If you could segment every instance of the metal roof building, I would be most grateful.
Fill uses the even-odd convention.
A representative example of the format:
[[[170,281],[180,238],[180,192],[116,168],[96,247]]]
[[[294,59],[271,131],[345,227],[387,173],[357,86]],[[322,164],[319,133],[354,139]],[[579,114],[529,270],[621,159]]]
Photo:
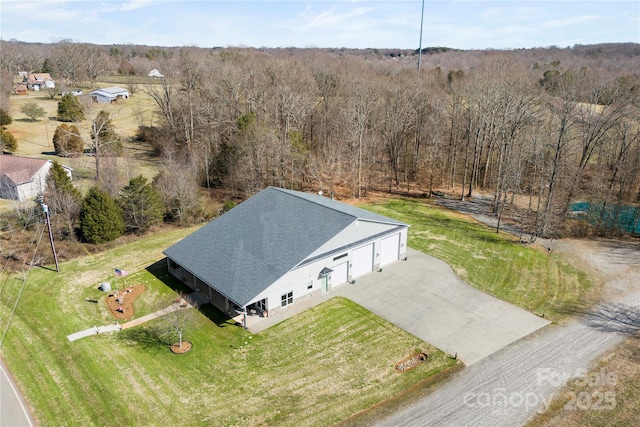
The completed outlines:
[[[205,295],[213,304],[226,313],[249,308],[258,312],[280,310],[300,299],[326,291],[397,260],[405,257],[408,225],[393,219],[380,215],[318,195],[272,187],[268,187],[164,251],[171,273],[192,288]]]

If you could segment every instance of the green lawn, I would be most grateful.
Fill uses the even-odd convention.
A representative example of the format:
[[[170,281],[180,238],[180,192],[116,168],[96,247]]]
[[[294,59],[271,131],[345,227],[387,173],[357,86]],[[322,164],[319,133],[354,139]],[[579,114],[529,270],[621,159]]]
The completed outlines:
[[[117,334],[92,336],[70,343],[65,336],[85,328],[114,322],[97,287],[104,280],[113,280],[113,267],[128,269],[127,284],[142,283],[148,288],[135,304],[136,318],[153,311],[174,298],[181,285],[167,274],[161,250],[191,232],[194,228],[167,232],[62,264],[60,273],[45,269],[32,269],[1,350],[41,425],[204,425],[329,425],[415,386],[459,367],[441,352],[347,300],[338,297],[252,337],[209,307],[198,313],[186,338],[194,343],[193,351],[183,355],[173,355],[165,344],[155,341],[153,331],[162,319]],[[464,280],[491,294],[556,320],[565,318],[566,307],[589,304],[589,297],[597,293],[586,274],[567,264],[560,256],[520,245],[514,237],[494,231],[460,215],[433,206],[424,201],[398,199],[367,208],[410,223],[409,246],[446,260]],[[0,279],[0,325],[4,333],[12,307],[21,291],[21,276]],[[429,362],[402,375],[393,370],[394,363],[416,350],[429,352]]]
[[[153,236],[104,252],[61,264],[61,274],[45,269],[32,269],[2,348],[2,355],[18,381],[40,425],[173,425],[178,426],[209,425],[327,425],[341,420],[457,364],[443,353],[347,300],[335,298],[252,337],[211,307],[194,312],[194,321],[186,336],[194,345],[191,352],[181,355],[173,355],[166,345],[154,339],[153,331],[162,319],[119,333],[92,336],[70,343],[65,336],[85,328],[114,322],[104,303],[104,294],[96,289],[100,282],[113,279],[113,266],[130,270],[126,284],[143,283],[148,289],[135,304],[135,318],[154,311],[162,301],[170,302],[181,286],[166,273],[161,250],[194,229],[173,231]],[[5,331],[11,309],[19,294],[22,280],[2,278],[0,325]],[[393,369],[394,364],[415,350],[426,351],[430,356],[428,362],[411,371],[400,374]]]
[[[482,291],[514,304],[555,321],[564,320],[577,308],[589,305],[600,296],[601,288],[592,282],[586,273],[571,265],[558,254],[548,255],[542,250],[520,244],[517,238],[507,233],[496,233],[495,230],[457,213],[435,206],[429,202],[406,199],[396,199],[391,201],[366,207],[378,213],[392,217],[410,224],[408,244],[413,248],[446,261],[461,278]]]

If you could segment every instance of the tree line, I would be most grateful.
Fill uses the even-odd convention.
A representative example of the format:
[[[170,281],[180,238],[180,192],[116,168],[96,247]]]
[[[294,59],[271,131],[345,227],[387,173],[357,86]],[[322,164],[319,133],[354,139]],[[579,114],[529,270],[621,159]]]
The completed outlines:
[[[141,126],[136,139],[153,147],[161,166],[153,184],[162,196],[170,218],[184,220],[198,210],[198,188],[224,188],[243,198],[269,185],[295,189],[328,190],[346,197],[364,197],[371,189],[429,196],[450,193],[463,200],[481,192],[490,197],[492,209],[499,221],[507,215],[533,236],[552,237],[566,232],[566,221],[574,201],[586,201],[597,207],[595,222],[601,233],[614,233],[617,227],[614,210],[640,204],[640,129],[639,122],[640,50],[635,43],[561,49],[555,48],[508,51],[462,51],[439,49],[424,57],[421,73],[416,70],[416,55],[389,56],[360,51],[358,55],[320,49],[283,50],[178,48],[156,50],[143,58],[162,71],[164,77],[142,88],[155,102],[159,116],[153,125]],[[102,51],[113,72],[122,64],[122,50]],[[95,79],[84,64],[85,79]],[[61,58],[49,62],[63,65]],[[59,51],[72,49],[66,43]]]
[[[589,201],[599,206],[637,205],[640,201],[640,147],[639,104],[640,77],[623,65],[617,71],[585,61],[533,63],[508,52],[488,52],[466,69],[444,71],[436,65],[418,74],[415,68],[354,57],[336,57],[313,51],[287,58],[258,52],[213,52],[203,55],[199,49],[183,48],[173,62],[165,64],[161,84],[145,88],[157,104],[162,119],[158,124],[162,137],[153,140],[168,174],[193,173],[201,186],[224,186],[241,195],[252,194],[269,185],[301,189],[328,189],[350,197],[362,197],[371,189],[411,193],[417,189],[430,196],[440,190],[455,191],[462,200],[480,190],[491,195],[493,212],[500,220],[505,212],[514,217],[515,198],[528,199],[526,208],[517,210],[519,225],[535,236],[553,236],[563,232],[563,222],[575,200]],[[601,209],[601,231],[614,233],[615,225]],[[630,58],[637,63],[640,54]]]

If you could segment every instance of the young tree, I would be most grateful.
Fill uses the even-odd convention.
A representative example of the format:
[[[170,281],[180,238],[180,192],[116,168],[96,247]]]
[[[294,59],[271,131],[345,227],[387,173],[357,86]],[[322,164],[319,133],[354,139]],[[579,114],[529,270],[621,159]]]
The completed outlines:
[[[117,134],[106,110],[101,110],[92,121],[91,134],[91,141],[88,146],[95,155],[96,167],[96,179],[101,180],[101,159],[120,155],[122,151],[122,143],[120,138]]]
[[[157,190],[142,176],[138,176],[131,179],[129,183],[120,193],[118,201],[123,211],[126,229],[130,231],[140,233],[147,231],[153,225],[161,221],[163,217],[164,207],[161,197]]]
[[[65,94],[62,98],[58,104],[57,115],[59,120],[65,122],[74,122],[81,121],[85,119],[85,115],[83,111],[82,107],[78,99],[75,95],[71,94]]]
[[[80,214],[80,229],[85,240],[90,243],[102,243],[111,241],[122,235],[125,230],[125,225],[121,209],[113,198],[109,197],[109,193],[92,186],[82,203]]]
[[[55,233],[61,237],[67,239],[75,239],[74,228],[79,215],[80,207],[82,199],[80,192],[74,186],[70,177],[62,166],[56,161],[54,161],[47,178],[47,183],[45,195],[45,199],[51,215],[51,223]]]
[[[194,171],[175,161],[168,160],[163,169],[154,179],[153,184],[158,190],[162,198],[168,214],[171,218],[183,224],[188,223],[190,219],[194,214],[198,206],[198,187],[196,175]]]
[[[80,135],[78,129],[75,125],[61,124],[56,129],[53,138],[53,143],[55,152],[57,155],[66,157],[69,156],[82,155],[84,148],[84,141]]]
[[[29,102],[22,105],[20,110],[24,114],[29,117],[32,122],[37,121],[46,115],[45,110],[34,102]]]
[[[177,339],[178,351],[184,351],[190,349],[188,348],[183,349],[184,337],[190,326],[195,322],[194,311],[186,307],[182,307],[178,306],[178,303],[174,303],[174,310],[163,316],[164,324],[166,331],[163,335],[174,337],[170,340]]]
[[[0,152],[7,152],[12,153],[17,150],[18,144],[16,138],[10,132],[0,128]]]

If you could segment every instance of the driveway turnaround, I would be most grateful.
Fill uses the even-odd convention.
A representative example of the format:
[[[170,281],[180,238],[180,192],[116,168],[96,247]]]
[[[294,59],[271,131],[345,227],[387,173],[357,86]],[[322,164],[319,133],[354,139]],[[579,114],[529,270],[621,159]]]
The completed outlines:
[[[344,296],[419,338],[460,359],[468,366],[477,362],[516,341],[549,324],[546,320],[508,303],[488,295],[472,287],[460,279],[445,262],[415,250],[408,249],[408,260],[397,262],[387,266],[380,272],[373,272],[357,279],[354,284],[348,283],[335,288],[330,294]]]

